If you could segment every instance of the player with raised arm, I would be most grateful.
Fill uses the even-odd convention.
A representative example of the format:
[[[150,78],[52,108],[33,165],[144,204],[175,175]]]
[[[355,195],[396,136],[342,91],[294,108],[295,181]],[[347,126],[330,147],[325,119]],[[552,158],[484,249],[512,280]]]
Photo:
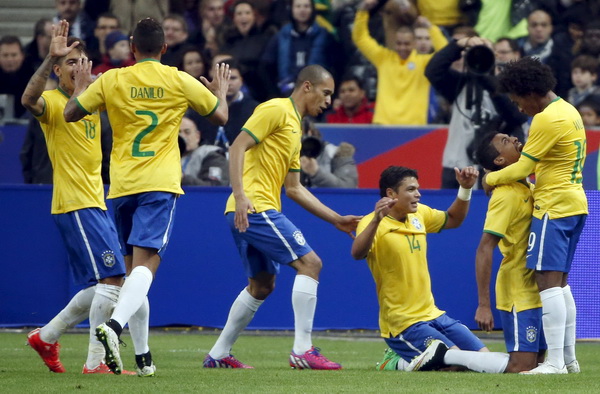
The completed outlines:
[[[306,241],[302,233],[281,211],[281,188],[283,184],[287,196],[311,213],[332,224],[340,230],[352,234],[360,217],[354,216],[341,216],[323,204],[300,183],[301,118],[305,116],[318,116],[330,105],[335,83],[330,73],[321,66],[311,65],[302,69],[297,77],[291,97],[272,99],[258,106],[230,148],[230,174],[233,191],[226,204],[226,216],[248,277],[248,286],[242,290],[232,305],[224,329],[213,347],[206,356],[202,365],[206,368],[252,368],[231,356],[231,349],[240,334],[250,322],[259,307],[273,290],[280,265],[288,265],[297,271],[292,291],[292,303],[295,321],[295,336],[293,348],[289,358],[290,366],[300,369],[320,369],[332,370],[341,369],[341,365],[327,359],[313,346],[311,336],[316,305],[318,280],[322,262]]]
[[[538,374],[559,374],[580,372],[575,353],[576,331],[576,305],[567,280],[576,248],[588,214],[587,200],[582,184],[582,172],[586,156],[586,135],[580,114],[571,104],[556,95],[553,91],[556,81],[550,68],[535,58],[526,57],[517,61],[508,63],[498,77],[501,90],[505,91],[524,113],[533,117],[527,141],[517,162],[497,171],[490,172],[484,179],[484,188],[514,182],[535,173],[536,185],[533,194],[534,205],[529,247],[527,251],[527,268],[534,269],[543,309],[543,329],[548,348],[546,362],[525,373]]]
[[[44,133],[53,169],[53,183],[52,214],[65,244],[74,282],[85,287],[74,296],[66,307],[46,325],[29,333],[28,344],[36,350],[51,371],[61,373],[66,371],[59,358],[59,338],[67,330],[89,317],[91,327],[88,356],[82,372],[86,374],[111,373],[103,362],[104,349],[94,336],[94,327],[108,318],[117,301],[125,272],[125,265],[120,251],[115,227],[106,210],[101,172],[102,157],[100,133],[100,118],[98,113],[86,115],[81,121],[74,123],[64,122],[63,110],[74,89],[73,78],[75,64],[82,59],[87,60],[87,51],[82,41],[74,37],[67,37],[69,26],[68,21],[62,20],[53,26],[49,53],[42,64],[31,78],[20,101],[38,120]],[[50,91],[43,91],[52,70],[59,77],[58,87]],[[83,83],[91,83],[90,78]]]
[[[489,331],[495,327],[490,302],[490,279],[493,262],[493,251],[498,245],[503,256],[496,280],[496,307],[499,311],[507,350],[510,356],[507,368],[508,372],[519,372],[531,370],[543,361],[546,345],[542,332],[542,306],[533,270],[526,268],[526,258],[533,205],[531,186],[525,179],[496,187],[490,199],[482,236],[476,254],[476,274],[479,304],[474,318],[482,330]],[[476,151],[477,162],[488,171],[496,171],[518,161],[523,145],[517,138],[500,133],[489,133],[481,142]]]
[[[138,22],[132,37],[131,48],[137,62],[134,66],[109,70],[88,87],[82,82],[90,72],[90,63],[81,59],[75,70],[75,89],[64,111],[65,120],[75,122],[105,106],[113,129],[113,143],[110,172],[111,183],[108,198],[114,199],[116,225],[126,264],[132,267],[110,320],[96,327],[96,334],[106,351],[106,363],[116,375],[123,369],[119,349],[119,337],[123,328],[135,311],[144,303],[157,269],[164,255],[172,229],[177,197],[182,194],[180,154],[178,146],[179,124],[188,106],[220,125],[226,123],[228,116],[226,97],[229,75],[228,66],[216,65],[213,82],[202,79],[204,85],[186,73],[160,63],[161,55],[167,50],[161,24],[149,17]],[[148,348],[141,353],[136,349],[137,372],[142,376],[154,376],[155,368]]]

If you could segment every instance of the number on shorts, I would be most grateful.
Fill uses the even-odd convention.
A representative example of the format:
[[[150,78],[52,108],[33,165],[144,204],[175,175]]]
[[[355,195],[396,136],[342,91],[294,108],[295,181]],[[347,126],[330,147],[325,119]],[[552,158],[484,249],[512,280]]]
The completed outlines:
[[[139,110],[134,112],[137,115],[143,115],[151,117],[151,124],[139,133],[135,137],[132,149],[132,156],[137,157],[147,157],[156,155],[154,151],[141,151],[140,148],[141,141],[144,137],[155,129],[158,124],[158,118],[156,114],[151,111]]]
[[[528,247],[527,252],[529,252],[534,248],[536,240],[536,235],[534,232],[530,232],[528,240]]]

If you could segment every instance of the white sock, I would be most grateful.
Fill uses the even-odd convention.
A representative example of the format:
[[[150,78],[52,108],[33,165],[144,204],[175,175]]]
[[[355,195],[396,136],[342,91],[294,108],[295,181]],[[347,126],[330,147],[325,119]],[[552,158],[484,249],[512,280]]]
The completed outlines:
[[[244,288],[240,293],[232,305],[225,325],[222,332],[208,355],[217,360],[229,356],[232,347],[242,331],[245,329],[254,316],[257,310],[264,301],[256,299]]]
[[[456,365],[465,367],[473,371],[485,373],[503,373],[505,370],[509,360],[509,355],[505,353],[491,352],[466,351],[457,349],[449,349],[444,356],[444,363],[448,365]]]
[[[575,348],[576,340],[576,307],[574,298],[572,294],[570,286],[568,285],[562,288],[566,306],[566,322],[565,329],[564,352],[565,363],[568,364],[576,360]]]
[[[67,329],[75,326],[88,318],[91,304],[95,294],[95,286],[91,286],[78,292],[69,302],[67,306],[60,312],[46,325],[40,329],[40,338],[47,343],[56,343],[60,337]]]
[[[149,350],[148,340],[149,334],[149,302],[147,296],[142,304],[142,305],[131,317],[128,322],[131,338],[133,342],[136,355],[141,355],[147,353]]]
[[[103,346],[97,339],[95,335],[95,328],[102,323],[109,319],[114,309],[118,299],[121,287],[107,284],[98,283],[95,287],[95,295],[92,302],[89,313],[90,329],[90,338],[88,348],[88,354],[86,362],[86,368],[93,369],[99,366],[105,356],[105,352]]]
[[[565,298],[561,287],[553,287],[540,292],[543,313],[542,320],[545,338],[548,346],[546,361],[560,369],[564,368],[565,362],[564,355],[565,333],[567,314]]]
[[[292,304],[294,312],[295,324],[295,338],[293,348],[293,352],[299,355],[303,354],[312,347],[312,341],[311,336],[317,300],[317,289],[319,282],[314,279],[304,275],[296,275],[292,292]]]
[[[111,318],[119,323],[123,328],[132,315],[141,307],[145,300],[151,285],[153,278],[152,272],[146,266],[137,266],[132,271],[125,281],[117,304]]]
[[[409,363],[402,358],[400,357],[398,361],[396,369],[401,371],[405,371],[406,369],[409,365]]]

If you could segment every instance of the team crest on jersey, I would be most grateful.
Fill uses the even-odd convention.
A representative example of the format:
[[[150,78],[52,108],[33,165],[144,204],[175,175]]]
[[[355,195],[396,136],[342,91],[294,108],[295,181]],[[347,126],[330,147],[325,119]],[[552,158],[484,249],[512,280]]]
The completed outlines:
[[[116,260],[114,252],[111,250],[109,250],[102,253],[102,260],[105,266],[110,268],[111,267],[115,265]]]
[[[302,246],[306,244],[306,242],[301,231],[297,230],[293,233],[294,240],[295,238],[296,243]]]
[[[411,61],[411,62],[408,63],[408,69],[410,70],[414,70],[416,67],[415,63]]]
[[[526,337],[528,342],[532,343],[536,341],[537,337],[537,333],[538,331],[536,327],[530,326],[526,328]]]
[[[421,223],[420,222],[417,217],[413,217],[411,221],[411,224],[418,230],[422,230],[423,227]]]

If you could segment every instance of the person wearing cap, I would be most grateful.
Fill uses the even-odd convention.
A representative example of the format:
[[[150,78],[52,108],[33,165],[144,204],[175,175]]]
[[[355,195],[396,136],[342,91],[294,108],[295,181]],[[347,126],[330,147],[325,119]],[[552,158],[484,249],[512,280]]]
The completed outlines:
[[[129,37],[124,34],[121,31],[117,30],[108,34],[105,39],[105,45],[107,52],[103,58],[103,62],[92,69],[92,73],[94,76],[114,68],[126,67],[135,64],[135,61],[132,56],[129,45]]]

